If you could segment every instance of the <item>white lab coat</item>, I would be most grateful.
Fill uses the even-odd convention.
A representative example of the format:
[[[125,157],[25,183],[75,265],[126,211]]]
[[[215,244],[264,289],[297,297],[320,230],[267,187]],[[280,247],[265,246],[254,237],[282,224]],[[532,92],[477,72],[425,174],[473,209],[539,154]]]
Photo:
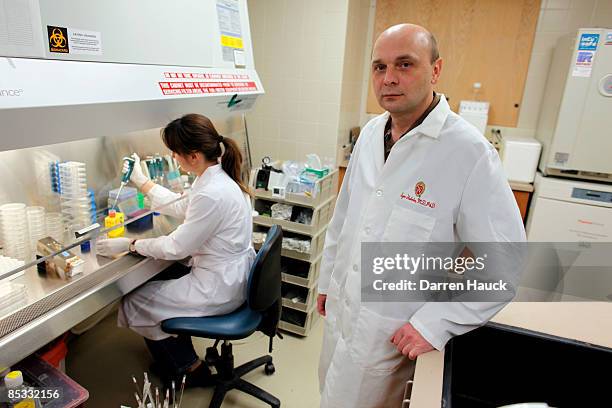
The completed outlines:
[[[524,242],[525,234],[519,211],[495,150],[475,128],[450,110],[443,95],[438,104],[422,123],[399,140],[394,146],[385,163],[383,133],[389,114],[385,113],[371,120],[362,130],[348,167],[332,219],[327,232],[319,282],[319,293],[327,294],[325,331],[319,369],[321,392],[321,407],[347,408],[400,407],[405,382],[413,373],[414,363],[401,355],[389,340],[394,332],[409,321],[436,349],[441,350],[452,336],[467,332],[490,319],[504,305],[497,303],[433,303],[413,302],[361,303],[360,251],[362,242],[399,241],[429,242],[486,241]],[[417,182],[424,182],[426,187],[420,199],[435,204],[434,208],[401,198],[404,192],[414,195]]]
[[[216,315],[228,313],[239,307],[246,300],[246,285],[249,271],[256,255],[251,243],[252,231],[252,213],[250,200],[218,164],[205,170],[202,176],[195,180],[187,198],[160,209],[161,213],[176,217],[185,217],[184,221],[172,234],[151,239],[144,239],[136,241],[136,250],[140,254],[158,259],[179,260],[191,256],[191,272],[179,279],[164,281],[152,281],[137,289],[123,298],[118,315],[119,326],[131,328],[143,336],[153,340],[159,340],[170,337],[159,328],[161,321],[171,318]],[[179,195],[157,185],[148,193],[154,208],[164,203],[177,199]]]

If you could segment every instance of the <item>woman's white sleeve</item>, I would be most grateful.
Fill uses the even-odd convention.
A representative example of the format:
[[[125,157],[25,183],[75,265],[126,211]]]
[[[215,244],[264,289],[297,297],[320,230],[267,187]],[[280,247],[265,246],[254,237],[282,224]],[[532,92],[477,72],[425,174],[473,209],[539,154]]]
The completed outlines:
[[[183,259],[193,254],[201,247],[208,237],[216,231],[223,221],[224,213],[219,199],[204,195],[199,194],[191,199],[191,202],[187,209],[184,223],[179,226],[176,230],[169,235],[151,239],[136,240],[136,251],[140,254],[158,259],[173,260],[178,260]]]
[[[184,198],[171,204],[164,205],[175,200],[176,200],[182,196],[181,194],[173,192],[162,186],[155,184],[147,194],[147,195],[151,200],[152,209],[162,214],[178,218],[182,218],[185,217],[187,209],[189,203],[185,193],[183,194]]]

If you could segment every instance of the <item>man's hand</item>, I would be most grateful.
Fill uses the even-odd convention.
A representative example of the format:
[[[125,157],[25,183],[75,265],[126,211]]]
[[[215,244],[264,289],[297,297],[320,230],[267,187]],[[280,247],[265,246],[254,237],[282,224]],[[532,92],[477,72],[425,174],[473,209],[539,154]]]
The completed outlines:
[[[325,307],[327,295],[325,294],[319,294],[317,298],[317,310],[320,315],[324,317],[326,316],[326,312]]]
[[[416,357],[424,353],[434,350],[434,347],[426,340],[421,335],[409,322],[395,332],[390,341],[392,343],[397,347],[398,351],[412,360],[416,359]]]

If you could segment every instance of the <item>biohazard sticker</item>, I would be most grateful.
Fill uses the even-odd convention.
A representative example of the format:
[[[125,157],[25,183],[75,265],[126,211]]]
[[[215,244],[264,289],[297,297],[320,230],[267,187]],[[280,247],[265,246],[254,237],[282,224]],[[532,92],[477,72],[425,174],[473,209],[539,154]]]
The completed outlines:
[[[69,53],[68,35],[68,31],[66,27],[51,26],[47,26],[48,31],[48,35],[49,51],[52,53]]]

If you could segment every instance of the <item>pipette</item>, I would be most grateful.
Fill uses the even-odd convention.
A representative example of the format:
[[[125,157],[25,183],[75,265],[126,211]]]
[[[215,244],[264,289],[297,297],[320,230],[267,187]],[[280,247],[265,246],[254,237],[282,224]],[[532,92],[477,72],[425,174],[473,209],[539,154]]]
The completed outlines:
[[[116,208],[116,206],[122,190],[129,181],[132,173],[134,169],[135,161],[132,157],[123,157],[124,164],[122,172],[121,184],[114,202],[112,208]]]

